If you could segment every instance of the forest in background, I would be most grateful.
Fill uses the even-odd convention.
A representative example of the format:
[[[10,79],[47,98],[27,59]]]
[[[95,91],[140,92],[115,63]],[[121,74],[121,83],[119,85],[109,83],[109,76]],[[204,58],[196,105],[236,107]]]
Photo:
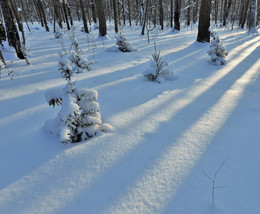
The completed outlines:
[[[42,27],[49,31],[49,24],[52,24],[54,33],[63,28],[70,30],[74,21],[82,21],[84,25],[83,31],[89,34],[90,30],[89,25],[95,25],[99,30],[99,35],[104,37],[107,33],[107,22],[113,22],[116,34],[121,26],[130,25],[142,26],[141,34],[152,31],[158,24],[162,30],[166,27],[170,27],[174,30],[180,31],[182,27],[191,27],[198,24],[198,36],[197,41],[204,42],[209,42],[210,38],[209,33],[210,24],[221,27],[229,27],[231,30],[235,26],[255,32],[260,20],[260,7],[259,0],[216,0],[212,1],[208,0],[94,0],[0,0],[1,11],[0,22],[0,41],[1,45],[0,54],[0,58],[5,65],[5,60],[1,52],[4,48],[3,41],[8,41],[8,45],[14,47],[18,58],[22,59],[26,58],[24,48],[25,50],[26,38],[24,32],[24,26],[30,31],[29,23],[34,24],[35,22],[40,23]]]

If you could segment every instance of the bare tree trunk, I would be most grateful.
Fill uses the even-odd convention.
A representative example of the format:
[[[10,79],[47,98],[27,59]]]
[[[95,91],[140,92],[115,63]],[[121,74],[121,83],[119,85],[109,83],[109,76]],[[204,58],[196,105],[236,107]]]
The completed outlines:
[[[254,33],[256,32],[256,28],[257,12],[257,0],[252,0],[250,7],[249,21],[249,25],[248,28],[250,33]]]
[[[6,41],[6,36],[4,24],[2,19],[2,15],[0,12],[0,44],[2,44],[2,41]],[[0,11],[1,13],[1,9]]]
[[[249,5],[250,0],[245,0],[244,5],[244,7],[242,12],[242,16],[241,25],[240,24],[241,28],[245,28],[244,27],[247,17]]]
[[[217,24],[218,18],[218,0],[215,0],[214,4],[215,8],[214,6],[215,12],[214,16],[215,15],[214,19],[215,17],[215,24]]]
[[[172,29],[173,27],[173,0],[170,0],[170,25]]]
[[[126,23],[125,10],[125,4],[124,0],[122,0],[122,6],[121,4],[122,8],[122,12],[123,20],[123,24],[125,27]]]
[[[68,11],[68,15],[70,19],[70,25],[73,26],[73,17],[72,16],[70,7],[68,3],[67,2],[66,7]]]
[[[87,22],[86,17],[85,11],[84,7],[83,2],[84,1],[80,0],[80,4],[82,15],[83,23],[85,32],[88,33],[89,33]]]
[[[190,9],[191,4],[191,0],[188,0],[188,4],[187,13],[187,26],[190,26],[190,21],[191,17],[190,19],[191,15],[191,7]]]
[[[106,21],[104,10],[103,0],[96,0],[96,5],[99,21],[99,32],[100,36],[105,36],[107,34],[107,30]]]
[[[45,8],[44,8],[41,0],[38,0],[38,5],[41,16],[45,26],[46,31],[50,32],[49,31],[49,29],[46,17],[46,13]]]
[[[144,9],[144,0],[140,0],[140,22],[143,27],[144,23],[144,15],[145,17],[144,12],[145,14]]]
[[[200,13],[199,20],[199,24],[197,40],[199,42],[210,42],[210,33],[209,29],[210,25],[210,18],[211,4],[211,0],[202,0],[201,3]]]
[[[90,2],[92,12],[93,20],[94,23],[97,23],[96,13],[95,8],[95,4],[94,0],[91,0],[91,4]]]
[[[19,34],[17,28],[15,24],[14,18],[11,12],[11,6],[9,0],[0,0],[0,3],[2,10],[4,18],[7,35],[9,45],[15,48],[16,52],[18,58],[23,59],[25,59],[24,55],[22,51],[21,46]]]
[[[25,46],[25,39],[26,41],[23,27],[22,21],[21,23],[20,14],[19,16],[18,11],[15,5],[11,0],[10,2],[11,10],[15,16],[17,23],[19,31],[23,34],[22,35],[23,41],[22,42]]]
[[[0,59],[3,63],[5,67],[6,65],[4,58],[2,54],[2,53],[0,48]],[[1,68],[0,70],[0,80],[1,78]]]
[[[114,22],[115,32],[118,33],[118,9],[117,11],[118,7],[118,3],[117,0],[113,0],[113,4],[114,18]]]
[[[128,0],[128,13],[129,25],[132,26],[131,19],[131,0]]]
[[[227,0],[224,0],[224,5],[223,18],[223,26],[226,26],[226,22],[227,16],[226,18],[227,12]]]
[[[70,30],[70,27],[67,14],[66,7],[67,2],[64,1],[66,0],[62,0],[63,9],[66,23],[67,25],[67,29]]]
[[[58,0],[54,0],[54,6],[55,16],[57,21],[60,28],[63,28],[61,15],[60,10],[60,5],[59,7],[60,2]]]
[[[143,23],[142,30],[141,34],[144,35],[146,22],[147,21],[149,6],[149,0],[146,0],[146,7],[144,17],[144,19]]]
[[[193,0],[193,1],[195,5],[193,7],[193,23],[196,23],[197,22],[198,8],[198,3],[199,5],[198,0]]]
[[[181,0],[175,0],[175,4],[174,19],[174,30],[176,30],[180,31],[180,20],[181,4]]]
[[[164,22],[163,24],[164,20],[163,7],[163,5],[162,0],[159,0],[159,9],[160,13],[159,17],[161,28],[162,31],[164,28]]]

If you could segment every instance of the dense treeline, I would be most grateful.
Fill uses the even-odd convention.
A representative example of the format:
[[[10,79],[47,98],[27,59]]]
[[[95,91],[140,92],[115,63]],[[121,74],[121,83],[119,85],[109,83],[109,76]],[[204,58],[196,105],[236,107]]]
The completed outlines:
[[[14,47],[19,58],[24,59],[21,43],[25,46],[25,40],[23,30],[25,25],[30,31],[29,24],[39,23],[48,31],[50,31],[49,26],[51,23],[54,27],[54,33],[59,28],[63,28],[70,29],[74,21],[81,21],[84,25],[84,31],[89,34],[89,25],[97,25],[99,28],[100,36],[106,35],[107,31],[106,22],[114,22],[115,32],[118,32],[119,26],[128,25],[135,25],[142,26],[142,35],[148,27],[158,26],[162,29],[167,26],[179,31],[182,27],[191,26],[198,23],[200,20],[204,22],[199,24],[199,30],[203,29],[207,31],[210,23],[219,26],[229,26],[232,30],[234,25],[239,26],[242,28],[255,29],[260,21],[260,7],[259,0],[165,0],[0,0],[1,11],[0,22],[0,42],[8,40],[9,45]],[[20,40],[18,31],[20,31],[22,36],[22,43]],[[208,32],[202,33],[202,37],[205,34],[208,38]],[[202,38],[202,41],[209,41]],[[203,18],[199,19],[200,16],[207,19]],[[200,37],[198,34],[198,42]]]

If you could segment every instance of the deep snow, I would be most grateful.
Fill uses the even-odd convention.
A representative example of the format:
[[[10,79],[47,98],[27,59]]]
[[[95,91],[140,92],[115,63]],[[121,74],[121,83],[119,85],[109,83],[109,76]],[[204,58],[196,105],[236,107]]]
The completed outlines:
[[[89,61],[94,61],[92,71],[76,75],[77,87],[87,87],[98,91],[100,108],[103,122],[111,124],[114,128],[111,133],[101,135],[79,144],[61,144],[59,138],[48,134],[43,131],[45,121],[56,117],[59,108],[49,107],[45,100],[45,93],[52,89],[64,87],[65,83],[58,70],[58,52],[62,50],[59,40],[54,39],[54,34],[35,28],[28,35],[28,46],[31,65],[27,65],[25,61],[15,59],[11,53],[4,53],[8,58],[7,62],[9,69],[14,71],[13,81],[4,71],[0,83],[0,213],[6,214],[27,213],[94,213],[161,213],[200,214],[204,213],[239,214],[260,212],[259,196],[260,164],[260,129],[260,39],[259,35],[248,35],[246,31],[215,29],[229,52],[226,66],[211,66],[207,52],[210,44],[195,43],[197,31],[188,29],[173,34],[170,29],[163,31],[157,30],[153,32],[151,43],[147,43],[147,38],[140,35],[140,29],[136,27],[122,29],[128,40],[137,51],[128,53],[104,51],[114,46],[116,41],[112,25],[107,37],[103,39],[97,38],[98,32],[94,30],[88,37],[78,29],[77,34],[80,45]],[[147,80],[142,74],[149,66],[154,47],[154,41],[163,58],[167,59],[169,67],[178,78],[173,81],[165,81],[160,84]],[[203,169],[212,178],[224,159],[228,159],[216,177],[216,185],[227,187],[215,190],[215,205],[211,204],[211,181],[202,173]],[[68,36],[65,32],[64,39],[65,48],[69,47]]]

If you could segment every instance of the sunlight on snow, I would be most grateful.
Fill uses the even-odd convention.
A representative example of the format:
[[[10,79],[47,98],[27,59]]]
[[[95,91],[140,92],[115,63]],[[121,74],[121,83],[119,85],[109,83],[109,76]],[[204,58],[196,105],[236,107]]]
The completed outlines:
[[[116,205],[109,210],[109,213],[152,213],[155,211],[161,214],[169,199],[174,196],[179,186],[203,153],[207,146],[221,128],[229,116],[236,107],[243,92],[260,68],[260,60],[258,60],[241,78],[237,80],[227,92],[220,98],[218,102],[195,123],[180,136],[177,141],[172,143],[173,145],[169,150],[160,157],[154,165],[153,169],[148,171],[141,179],[120,198]]]
[[[67,149],[67,150],[46,163],[31,173],[5,188],[0,191],[0,204],[5,205],[11,203],[18,198],[22,202],[30,198],[30,205],[20,211],[24,213],[35,213],[40,210],[46,213],[52,213],[64,207],[66,203],[74,198],[82,192],[91,187],[95,182],[99,178],[111,167],[128,153],[136,146],[142,143],[142,139],[147,133],[152,132],[159,128],[161,122],[168,121],[181,110],[193,102],[200,96],[212,87],[230,72],[256,48],[248,45],[256,43],[257,38],[231,50],[229,58],[246,47],[241,56],[235,57],[224,67],[206,79],[203,83],[198,82],[186,89],[171,91],[153,99],[141,105],[115,115],[111,119],[112,123],[116,125],[116,129],[120,130],[128,126],[133,128],[126,133],[118,134],[111,133],[104,137],[95,138],[92,142]],[[129,188],[125,195],[120,198],[110,210],[111,213],[123,213],[131,210],[131,213],[145,212],[149,213],[150,209],[161,211],[165,206],[169,198],[174,196],[179,186],[202,154],[204,150],[232,112],[236,106],[245,88],[250,82],[253,76],[259,69],[259,60],[240,78],[233,85],[219,100],[216,104],[197,121],[184,131],[171,148],[159,158],[152,169],[146,172],[138,182],[133,187]],[[13,98],[30,92],[26,91],[12,94]],[[37,195],[33,194],[35,189],[41,189],[42,186],[47,187],[42,191],[36,191]],[[140,120],[140,117],[146,117],[147,120]],[[151,115],[154,109],[157,109],[156,113]],[[20,117],[27,112],[20,112]],[[47,88],[47,82],[42,89]],[[86,158],[86,151],[90,155]],[[129,124],[137,124],[134,126],[129,126]],[[162,107],[159,112],[158,107]],[[6,117],[2,123],[8,119]],[[62,177],[65,173],[67,177]],[[147,127],[142,129],[139,127]]]

